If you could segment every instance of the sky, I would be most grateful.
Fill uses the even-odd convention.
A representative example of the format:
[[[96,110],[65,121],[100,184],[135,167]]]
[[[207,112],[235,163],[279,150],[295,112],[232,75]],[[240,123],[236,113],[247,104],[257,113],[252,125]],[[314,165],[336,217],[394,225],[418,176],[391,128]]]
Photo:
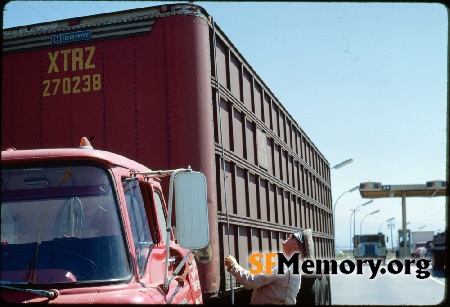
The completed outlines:
[[[352,157],[353,162],[339,169],[331,169],[332,200],[335,211],[337,249],[346,249],[351,242],[350,231],[353,227],[350,221],[352,210],[366,202],[358,191],[344,193],[362,182],[379,182],[392,185],[409,184],[424,184],[428,181],[447,180],[447,130],[448,12],[444,5],[437,3],[377,3],[217,2],[195,1],[204,7],[328,161],[331,167]],[[6,28],[56,20],[163,4],[168,2],[40,1],[10,1],[3,10],[3,27]],[[395,247],[402,219],[400,198],[377,199],[356,211],[355,228],[357,234],[382,232],[389,237],[388,247],[391,247],[391,233],[386,221],[394,216],[393,238]],[[408,229],[413,230],[444,230],[446,226],[446,201],[444,197],[406,199]]]

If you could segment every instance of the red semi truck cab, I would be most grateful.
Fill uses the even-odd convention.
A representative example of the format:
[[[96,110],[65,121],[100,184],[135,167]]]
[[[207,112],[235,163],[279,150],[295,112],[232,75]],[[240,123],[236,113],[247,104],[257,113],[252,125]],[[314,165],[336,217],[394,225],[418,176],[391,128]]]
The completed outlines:
[[[140,164],[117,154],[93,149],[88,145],[72,149],[5,150],[1,152],[2,168],[1,247],[1,296],[3,301],[17,303],[43,302],[60,303],[140,303],[153,304],[202,303],[202,296],[196,263],[192,249],[204,247],[209,239],[207,226],[206,187],[203,174],[187,169],[154,172]],[[171,175],[171,189],[176,200],[176,234],[171,227],[172,207],[166,207],[158,176]]]

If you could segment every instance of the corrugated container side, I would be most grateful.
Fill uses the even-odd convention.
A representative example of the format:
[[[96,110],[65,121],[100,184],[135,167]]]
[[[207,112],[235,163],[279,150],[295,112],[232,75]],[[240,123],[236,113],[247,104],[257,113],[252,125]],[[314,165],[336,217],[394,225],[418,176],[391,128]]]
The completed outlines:
[[[223,245],[221,256],[225,257],[229,250],[245,268],[249,268],[248,255],[256,252],[281,251],[280,242],[294,229],[312,228],[314,235],[314,242],[317,257],[331,258],[334,254],[330,176],[330,168],[327,161],[303,131],[220,29],[216,26],[216,47],[211,43],[211,54],[216,54],[216,62],[211,62],[213,74],[211,80],[214,104],[214,124],[217,196],[220,241]],[[226,275],[224,291],[230,289],[229,274],[222,269],[222,281]],[[211,27],[210,41],[214,42],[214,27]],[[224,168],[222,164],[222,144],[224,149]],[[225,203],[228,203],[228,218],[226,212]],[[223,181],[226,177],[226,193]],[[228,250],[228,239],[231,245]],[[228,233],[228,220],[230,229]]]

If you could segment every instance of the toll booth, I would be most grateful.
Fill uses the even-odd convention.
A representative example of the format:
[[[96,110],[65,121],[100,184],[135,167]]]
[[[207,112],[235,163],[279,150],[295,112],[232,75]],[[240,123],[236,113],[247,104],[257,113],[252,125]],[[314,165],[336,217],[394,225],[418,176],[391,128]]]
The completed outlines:
[[[398,249],[396,252],[396,257],[397,259],[401,259],[410,258],[411,242],[411,233],[410,229],[406,229],[406,240],[405,237],[403,229],[399,229],[398,232]],[[406,248],[404,248],[405,246],[406,244]]]

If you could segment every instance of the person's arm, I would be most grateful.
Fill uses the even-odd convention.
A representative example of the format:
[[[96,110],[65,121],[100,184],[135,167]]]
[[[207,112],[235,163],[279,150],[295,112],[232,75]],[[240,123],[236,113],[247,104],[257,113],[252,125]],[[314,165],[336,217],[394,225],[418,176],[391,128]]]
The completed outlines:
[[[225,265],[227,269],[237,280],[237,281],[247,289],[256,289],[261,287],[274,281],[278,277],[276,272],[272,272],[272,274],[252,274],[247,270],[241,267],[233,256],[227,256],[225,259]]]

